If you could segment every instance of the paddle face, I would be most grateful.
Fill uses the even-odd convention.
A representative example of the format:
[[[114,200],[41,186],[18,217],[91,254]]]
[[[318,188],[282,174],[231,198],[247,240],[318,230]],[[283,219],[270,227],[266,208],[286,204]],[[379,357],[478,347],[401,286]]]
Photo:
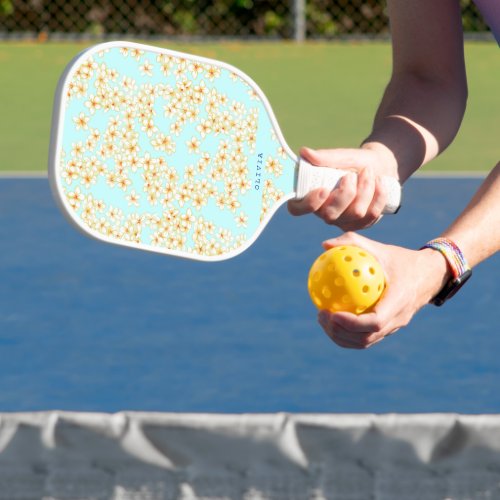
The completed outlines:
[[[86,234],[107,242],[199,260],[222,260],[239,254],[255,240],[279,206],[293,196],[296,158],[286,145],[267,100],[255,83],[237,69],[220,62],[158,48],[125,42],[112,42],[95,46],[76,58],[60,80],[55,104],[49,165],[49,174],[55,198],[70,221]]]

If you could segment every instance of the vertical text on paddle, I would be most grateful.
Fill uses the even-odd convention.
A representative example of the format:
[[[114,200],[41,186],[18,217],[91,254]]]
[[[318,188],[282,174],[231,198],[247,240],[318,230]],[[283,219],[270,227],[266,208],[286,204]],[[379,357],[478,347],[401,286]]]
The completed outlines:
[[[256,166],[256,171],[254,181],[254,188],[256,191],[260,190],[261,184],[261,177],[263,165],[263,153],[259,153],[257,157]]]

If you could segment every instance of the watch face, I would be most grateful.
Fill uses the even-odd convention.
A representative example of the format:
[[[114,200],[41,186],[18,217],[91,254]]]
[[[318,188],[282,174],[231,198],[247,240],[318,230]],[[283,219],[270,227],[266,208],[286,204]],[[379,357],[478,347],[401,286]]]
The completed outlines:
[[[441,306],[447,300],[454,296],[460,289],[468,280],[472,274],[472,270],[469,269],[459,277],[450,280],[436,296],[431,302],[437,306]]]

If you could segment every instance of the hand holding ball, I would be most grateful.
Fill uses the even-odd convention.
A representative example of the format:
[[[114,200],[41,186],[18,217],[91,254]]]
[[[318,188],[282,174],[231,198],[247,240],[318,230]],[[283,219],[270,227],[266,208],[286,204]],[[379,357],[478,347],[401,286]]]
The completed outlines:
[[[378,301],[385,287],[385,280],[383,270],[380,264],[370,253],[363,249],[355,246],[340,246],[331,248],[318,257],[313,264],[309,273],[308,284],[309,293],[314,304],[320,309],[325,309],[334,312],[346,311],[358,314],[368,312]]]

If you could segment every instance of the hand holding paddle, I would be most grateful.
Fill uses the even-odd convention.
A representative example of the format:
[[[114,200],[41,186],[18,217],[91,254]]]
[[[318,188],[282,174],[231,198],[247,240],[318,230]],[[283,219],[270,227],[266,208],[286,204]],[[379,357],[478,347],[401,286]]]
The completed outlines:
[[[314,165],[326,166],[347,172],[334,189],[325,188],[313,190],[301,199],[288,201],[289,212],[293,215],[304,215],[313,212],[328,224],[333,224],[346,231],[357,230],[372,226],[387,212],[386,207],[392,186],[387,184],[387,179],[396,178],[397,172],[389,173],[391,162],[379,149],[372,149],[364,146],[358,149],[333,149],[313,150],[305,147],[300,150],[300,157]],[[382,177],[379,172],[387,171],[387,177]]]

